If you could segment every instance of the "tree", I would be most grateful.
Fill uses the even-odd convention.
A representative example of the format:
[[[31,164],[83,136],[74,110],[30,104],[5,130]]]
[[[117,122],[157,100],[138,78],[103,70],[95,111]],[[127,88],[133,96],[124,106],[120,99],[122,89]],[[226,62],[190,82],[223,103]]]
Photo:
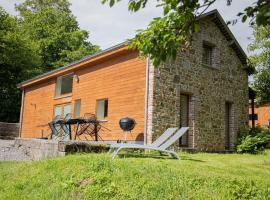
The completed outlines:
[[[42,59],[41,70],[44,72],[57,68],[88,55],[92,54],[100,50],[98,46],[92,44],[87,40],[89,36],[88,32],[80,29],[75,17],[69,8],[70,4],[67,0],[28,0],[15,7],[19,13],[20,24],[24,34],[37,44],[37,50]]]
[[[0,121],[17,122],[19,117],[20,109],[20,102],[21,94],[20,90],[16,86],[16,84],[36,74],[37,70],[36,66],[40,66],[40,58],[33,49],[35,44],[32,42],[22,34],[19,28],[17,20],[9,15],[0,7]]]
[[[255,27],[254,36],[255,39],[253,43],[249,46],[249,50],[255,54],[249,58],[251,65],[252,65],[256,68],[257,72],[254,76],[254,82],[253,87],[257,94],[257,102],[258,104],[262,104],[268,101],[270,101],[270,25],[266,25],[268,26],[259,26]]]
[[[75,17],[69,8],[70,4],[67,0],[26,0],[15,8],[20,12],[17,18],[9,15],[0,7],[0,97],[0,121],[13,122],[18,122],[19,118],[21,98],[21,91],[15,86],[19,83],[34,76],[42,73],[62,66],[73,61],[80,59],[85,56],[100,51],[99,47],[92,44],[87,40],[89,36],[88,32],[80,29]]]
[[[188,47],[188,40],[192,34],[200,29],[195,18],[200,16],[208,9],[210,5],[214,4],[217,0],[157,0],[157,6],[161,6],[163,9],[163,17],[155,18],[148,26],[145,30],[140,30],[134,39],[130,40],[130,47],[139,50],[142,56],[149,56],[152,60],[154,65],[157,66],[162,62],[164,62],[168,59],[175,59],[178,52]],[[257,0],[255,4],[249,6],[243,11],[238,13],[238,17],[244,22],[250,17],[252,25],[255,21],[259,25],[263,25],[270,24],[270,17],[269,13],[270,7],[270,0]],[[128,10],[135,12],[147,6],[148,0],[129,0]],[[111,6],[122,0],[102,0],[103,3],[107,3]],[[226,0],[228,5],[229,5],[234,1],[230,0]],[[237,22],[237,19],[232,22]]]

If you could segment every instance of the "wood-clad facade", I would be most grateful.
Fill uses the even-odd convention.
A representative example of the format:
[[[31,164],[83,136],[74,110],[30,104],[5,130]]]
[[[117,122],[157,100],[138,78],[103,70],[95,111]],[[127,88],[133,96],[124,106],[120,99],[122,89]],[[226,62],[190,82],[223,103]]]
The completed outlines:
[[[108,104],[107,116],[103,124],[108,130],[101,130],[100,135],[103,140],[124,140],[124,135],[119,126],[119,119],[126,116],[132,117],[136,120],[137,124],[132,133],[128,135],[128,140],[143,141],[144,121],[145,86],[146,72],[146,60],[138,58],[138,52],[129,50],[124,46],[93,57],[73,66],[69,66],[58,71],[44,76],[34,80],[29,81],[20,85],[24,92],[21,121],[21,137],[26,138],[38,138],[48,136],[50,132],[48,124],[53,118],[57,108],[60,112],[62,106],[63,109],[68,108],[71,114],[74,115],[75,110],[75,101],[79,101],[80,105],[79,112],[82,117],[85,113],[92,113],[96,114],[98,100],[106,99]],[[69,74],[73,77],[72,92],[64,95],[56,96],[56,88],[57,78]]]

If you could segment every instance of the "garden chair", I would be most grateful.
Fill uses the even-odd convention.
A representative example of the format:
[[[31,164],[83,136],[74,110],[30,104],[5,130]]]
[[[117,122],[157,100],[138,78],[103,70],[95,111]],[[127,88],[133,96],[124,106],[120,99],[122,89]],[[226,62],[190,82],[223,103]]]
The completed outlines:
[[[80,129],[76,135],[75,136],[75,141],[78,136],[78,138],[82,135],[84,136],[85,140],[88,140],[87,136],[90,136],[94,141],[95,132],[99,132],[100,128],[101,130],[101,125],[99,124],[95,114],[89,113],[85,113],[83,117],[81,118],[88,123],[80,124]],[[98,135],[98,137],[101,141],[103,139]]]
[[[54,117],[54,119],[50,122],[48,124],[51,130],[50,139],[55,139],[59,137],[60,135],[60,129],[61,129],[60,125],[55,124],[60,120],[61,120],[61,119],[60,115],[58,115]]]
[[[63,120],[63,124],[62,122],[60,125],[63,131],[62,132],[62,140],[70,140],[71,138],[71,129],[70,131],[71,127],[66,123],[72,118],[72,116],[69,112],[68,114],[66,114]]]

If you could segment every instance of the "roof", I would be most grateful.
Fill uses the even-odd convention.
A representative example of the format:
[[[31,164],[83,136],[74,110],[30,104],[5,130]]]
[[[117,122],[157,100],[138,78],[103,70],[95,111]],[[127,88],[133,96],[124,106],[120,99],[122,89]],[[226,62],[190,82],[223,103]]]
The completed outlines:
[[[42,80],[50,76],[51,75],[58,73],[60,73],[63,71],[74,68],[80,64],[85,63],[83,62],[94,60],[92,59],[98,58],[104,55],[115,52],[116,51],[121,49],[126,50],[127,50],[127,44],[128,43],[124,42],[117,45],[111,47],[102,51],[83,58],[77,61],[75,61],[67,65],[50,71],[34,77],[25,81],[22,82],[17,85],[18,88],[22,88],[26,86],[30,85],[40,79],[41,80]]]
[[[127,50],[127,42],[124,42],[117,45],[113,46],[98,53],[88,56],[85,57],[77,61],[71,63],[67,65],[48,72],[40,75],[33,78],[20,83],[16,86],[19,88],[22,88],[43,80],[60,73],[70,69],[70,70],[74,69],[81,64],[106,55],[118,50],[123,49]],[[229,42],[231,47],[233,48],[243,65],[247,64],[246,59],[247,61],[247,57],[245,53],[231,31],[230,30],[220,14],[219,13],[216,9],[202,15],[198,18],[199,20],[207,17],[211,17],[211,18],[219,28]]]

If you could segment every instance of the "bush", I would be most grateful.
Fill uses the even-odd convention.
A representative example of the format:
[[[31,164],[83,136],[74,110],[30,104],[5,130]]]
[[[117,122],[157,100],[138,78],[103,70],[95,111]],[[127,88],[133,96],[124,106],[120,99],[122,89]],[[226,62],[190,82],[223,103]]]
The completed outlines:
[[[65,147],[65,152],[69,154],[76,153],[104,153],[109,151],[109,147],[108,145],[98,144],[89,144],[82,142],[78,142],[76,143],[66,144]]]
[[[239,136],[237,148],[237,152],[240,153],[251,153],[255,154],[262,151],[269,146],[270,142],[270,133],[266,130],[260,127],[256,127],[256,128],[250,130],[248,133],[244,131],[240,131]]]

